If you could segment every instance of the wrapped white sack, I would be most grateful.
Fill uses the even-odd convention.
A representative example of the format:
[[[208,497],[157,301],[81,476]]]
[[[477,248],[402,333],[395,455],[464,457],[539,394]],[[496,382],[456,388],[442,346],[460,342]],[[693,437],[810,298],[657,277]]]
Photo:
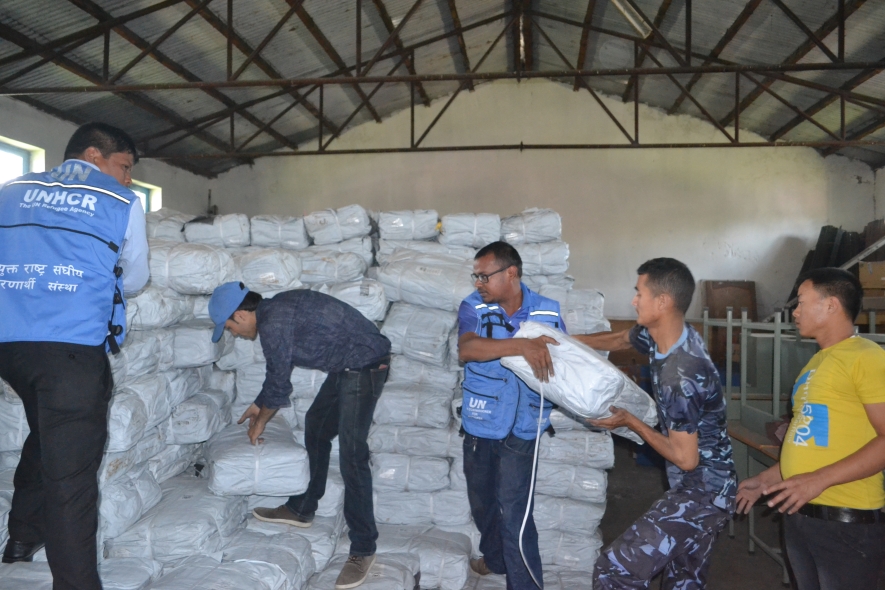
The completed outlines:
[[[227,398],[232,401],[235,397],[235,385],[236,373],[233,371],[224,371],[213,367],[207,378],[202,380],[203,389],[212,389],[224,392]]]
[[[466,490],[467,488],[466,479],[464,474],[463,457],[461,456],[452,458],[451,468],[449,474],[449,478],[451,483],[450,488],[456,490]],[[536,491],[538,485],[536,482]]]
[[[254,494],[272,496],[295,495],[306,491],[309,480],[309,469],[306,450],[295,441],[291,427],[278,418],[267,423],[263,436],[264,442],[253,446],[247,437],[247,428],[234,424],[215,435],[205,444],[204,451],[208,464],[209,489],[215,494],[226,495],[250,495]]]
[[[550,285],[560,287],[567,290],[573,287],[575,280],[571,275],[564,274],[546,275],[524,275],[522,278],[523,282],[533,291],[538,292],[545,285]]]
[[[235,337],[231,339],[232,344],[226,347],[221,357],[216,361],[216,365],[219,369],[226,370],[230,370],[248,367],[257,364],[265,364],[265,359],[259,336],[254,340],[250,340],[245,338]]]
[[[99,575],[101,579],[103,590],[143,590],[148,588],[152,582],[163,574],[163,565],[155,560],[143,558],[115,558],[102,560],[99,564]]]
[[[402,303],[395,303],[391,308],[380,332],[391,340],[391,353],[402,354],[412,359],[443,367],[447,366],[449,358],[449,334],[457,322],[457,313]]]
[[[197,217],[184,225],[184,233],[186,242],[206,244],[219,247],[228,248],[244,247],[250,245],[250,223],[248,217],[243,214],[227,214],[223,215]]]
[[[525,210],[520,214],[504,218],[501,224],[501,239],[513,245],[528,243],[537,243],[561,239],[562,232],[561,218],[558,213],[550,209],[531,208]]]
[[[148,462],[148,468],[160,485],[183,472],[193,465],[197,457],[200,447],[196,444],[190,444],[188,445],[167,445],[158,453],[151,458]]]
[[[501,239],[501,220],[499,215],[490,213],[475,214],[471,213],[448,214],[442,218],[439,242],[449,246],[464,246],[474,248],[479,248]]]
[[[430,385],[451,390],[457,386],[460,373],[412,359],[404,355],[392,355],[389,372],[388,383],[401,382]]]
[[[373,489],[378,492],[433,492],[449,488],[450,483],[449,476],[450,464],[447,458],[414,456],[385,453],[373,453],[370,460],[372,475]]]
[[[444,531],[434,527],[418,526],[397,526],[378,524],[377,554],[408,553],[417,554],[420,560],[421,574],[420,584],[422,589],[462,590],[469,574],[469,561],[472,548],[470,539],[462,534]]]
[[[583,429],[558,432],[552,437],[545,437],[540,445],[538,456],[540,461],[548,461],[590,467],[597,469],[610,469],[614,464],[613,442],[610,433],[606,431],[600,432]]]
[[[311,248],[310,250],[324,251],[328,252],[332,251],[342,253],[351,253],[356,254],[363,259],[367,267],[373,266],[374,257],[372,237],[366,236],[348,239],[344,241],[332,244],[328,244]]]
[[[210,322],[194,320],[176,325],[171,330],[173,334],[173,368],[180,369],[210,365],[219,359],[224,349],[225,337],[213,344],[212,337],[215,325]]]
[[[431,428],[444,428],[448,426],[451,419],[450,406],[453,395],[452,390],[426,385],[419,385],[400,382],[387,384],[384,388],[383,395],[378,399],[374,414],[374,423],[379,424],[388,424],[406,426],[415,426]]]
[[[105,539],[113,538],[121,534],[141,518],[146,512],[160,501],[162,494],[161,488],[145,464],[135,469],[100,489],[99,510],[99,527]]]
[[[332,517],[315,516],[311,527],[294,529],[288,524],[264,522],[251,517],[246,520],[246,529],[268,535],[274,535],[282,533],[293,533],[310,541],[312,555],[315,561],[317,570],[323,570],[334,553],[344,527],[344,519],[342,513]]]
[[[166,381],[166,390],[169,401],[169,406],[173,408],[199,392],[202,387],[202,382],[199,371],[194,368],[187,368],[168,371],[163,372],[162,375]]]
[[[231,422],[231,411],[225,394],[220,391],[207,390],[197,394],[175,407],[168,419],[160,425],[161,432],[168,444],[175,445],[202,443],[221,430]]]
[[[311,552],[310,542],[302,536],[292,533],[284,533],[269,535],[243,529],[235,533],[224,548],[221,562],[257,562],[279,566],[286,576],[288,581],[286,588],[290,590],[301,589],[306,582],[316,572],[316,564]]]
[[[153,282],[135,296],[126,297],[126,311],[127,325],[131,331],[127,336],[126,342],[140,330],[150,330],[167,327],[185,320],[190,317],[193,311],[193,300],[189,297],[159,286]]]
[[[523,263],[523,275],[554,275],[560,273],[565,273],[568,269],[569,247],[567,243],[558,240],[541,243],[528,243],[515,246]]]
[[[146,227],[146,234],[148,239],[157,239],[181,242],[185,242],[185,237],[183,229],[185,224],[195,218],[195,215],[183,213],[167,208],[162,208],[157,211],[151,212],[145,214]]]
[[[381,321],[385,318],[389,304],[386,298],[384,287],[379,281],[366,278],[341,283],[313,285],[312,289],[336,298],[347,303],[359,311],[368,319],[372,321]]]
[[[107,425],[107,443],[105,448],[106,452],[112,453],[126,451],[135,445],[142,437],[146,429],[149,418],[148,410],[144,402],[139,395],[128,389],[123,389],[115,392],[109,403]]]
[[[6,451],[4,452],[0,452],[0,470],[11,469],[15,469],[20,461],[20,451]]]
[[[266,295],[276,294],[282,291],[295,289],[302,286],[300,279],[302,270],[300,257],[293,252],[277,248],[261,248],[234,258],[247,289]]]
[[[258,561],[218,562],[215,558],[204,555],[195,555],[183,561],[151,585],[151,590],[188,590],[221,589],[278,590],[287,590],[288,579],[280,566]]]
[[[377,220],[378,229],[381,239],[390,240],[417,240],[434,239],[438,234],[439,214],[434,210],[406,210],[398,211],[379,212]]]
[[[406,492],[394,492],[386,491],[373,493],[375,519],[379,523],[402,525],[430,525],[435,524],[456,525],[471,522],[470,509],[466,491],[456,490],[441,490],[430,493]]]
[[[298,252],[302,266],[302,273],[300,279],[304,284],[334,283],[352,281],[363,276],[368,266],[363,257],[352,252],[338,252],[333,250],[309,248]]]
[[[160,353],[159,349],[160,341],[155,331],[131,331],[127,335],[119,353],[108,356],[114,379],[114,386],[118,387],[149,373],[155,373],[159,367]]]
[[[595,564],[602,546],[602,536],[598,530],[589,535],[551,530],[538,530],[540,556],[542,565],[559,565],[574,569],[586,568],[590,564]]]
[[[443,256],[451,258],[455,261],[473,261],[476,251],[473,247],[446,245],[435,241],[415,240],[391,240],[379,239],[376,256],[379,265],[384,265],[393,261],[420,257],[427,254]]]
[[[337,517],[343,511],[344,495],[344,483],[336,462],[331,465],[327,476],[325,492],[323,496],[319,501],[315,515],[322,517]],[[249,497],[247,506],[249,515],[253,509],[258,507],[269,508],[276,508],[288,501],[289,496],[266,496],[254,495]]]
[[[53,577],[47,562],[34,561],[30,563],[26,562],[19,562],[3,565],[0,569],[0,588],[12,590],[26,589],[31,590],[53,590]]]
[[[304,217],[305,228],[316,245],[332,244],[352,238],[369,235],[371,229],[370,220],[365,209],[359,205],[350,205],[336,209],[328,209],[311,213]]]
[[[447,457],[456,457],[462,455],[463,438],[459,434],[458,430],[453,428],[425,428],[408,426],[374,425],[370,430],[368,442],[371,453],[395,453],[416,456]]]
[[[568,330],[569,334],[590,334],[599,332],[610,331],[610,323],[605,319],[603,310],[604,304],[604,296],[601,292],[594,289],[567,289],[561,286],[553,285],[544,285],[537,292],[542,295],[560,302],[562,315]]]
[[[537,530],[559,530],[588,536],[597,530],[605,511],[605,503],[593,503],[577,501],[570,498],[560,498],[537,493],[534,497],[534,507],[533,514]]]
[[[571,590],[575,588],[580,588],[585,585],[587,580],[592,580],[593,576],[593,572],[576,570],[561,566],[554,566],[552,567],[545,567],[543,571],[543,581],[545,590]],[[582,567],[591,568],[593,564],[586,564]]]
[[[318,370],[295,367],[292,372],[290,378],[290,382],[293,388],[292,398],[314,398],[327,378],[327,373]]]
[[[194,319],[201,320],[211,320],[208,309],[208,304],[211,298],[210,295],[189,296],[193,304],[193,310],[192,314]]]
[[[429,254],[418,257],[390,261],[378,269],[378,279],[384,286],[387,299],[391,301],[397,301],[454,312],[457,311],[462,301],[475,290],[471,279],[472,263],[468,261],[460,261],[447,257]]]
[[[184,243],[178,244],[167,242],[163,243],[151,242],[149,258],[152,284],[159,287],[167,287],[179,293],[189,295],[211,295],[215,288],[222,284],[239,278],[237,268],[230,253],[219,247],[203,244]]]
[[[0,387],[3,391],[0,397],[0,451],[9,451],[20,452],[25,440],[30,432],[25,413],[23,404],[15,392],[5,381],[0,380]]]
[[[416,586],[416,574],[420,573],[420,562],[417,556],[408,553],[378,554],[365,580],[359,587],[363,590],[413,590]],[[306,590],[325,590],[335,587],[336,580],[348,558],[344,555],[338,555],[331,560],[323,571],[314,575],[307,585]]]
[[[570,465],[545,461],[540,461],[537,468],[537,476],[535,489],[536,493],[557,497],[566,497],[581,501],[602,504],[606,502],[607,476],[606,471],[579,465]]]
[[[558,341],[559,346],[548,346],[556,375],[542,388],[545,398],[575,415],[593,419],[602,418],[612,415],[609,409],[612,405],[626,410],[650,426],[657,424],[657,410],[654,400],[620,370],[594,350],[557,330],[537,322],[524,322],[513,337],[518,338],[536,338],[544,334]],[[540,391],[541,385],[523,357],[506,357],[501,360],[502,365],[510,369],[535,391]],[[641,444],[643,440],[625,427],[614,430],[614,433]]]
[[[276,248],[284,248],[290,250],[300,250],[309,246],[310,241],[304,226],[304,220],[300,217],[265,215],[258,215],[250,218],[251,236],[251,242],[253,246]]]

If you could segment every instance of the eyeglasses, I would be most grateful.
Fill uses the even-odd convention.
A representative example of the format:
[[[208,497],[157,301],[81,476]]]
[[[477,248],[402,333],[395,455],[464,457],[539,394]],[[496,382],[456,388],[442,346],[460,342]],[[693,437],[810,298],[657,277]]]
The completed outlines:
[[[487,284],[492,276],[501,272],[509,268],[509,266],[506,266],[488,274],[481,274],[472,273],[471,276],[474,282],[478,281],[483,284]]]

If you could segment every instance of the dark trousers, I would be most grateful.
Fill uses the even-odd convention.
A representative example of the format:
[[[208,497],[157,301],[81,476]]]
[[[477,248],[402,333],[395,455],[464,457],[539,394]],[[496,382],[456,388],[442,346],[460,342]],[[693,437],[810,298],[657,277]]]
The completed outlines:
[[[799,590],[876,590],[880,569],[885,559],[885,523],[865,524],[843,523],[812,518],[798,514],[784,516],[784,537],[788,560]]]
[[[112,389],[112,376],[104,346],[97,347],[49,342],[0,343],[0,375],[21,397],[30,429],[14,478],[15,489],[9,519],[10,540],[28,543],[44,541],[55,590],[101,590],[97,568],[96,534],[98,522],[98,487],[97,476],[107,436],[107,411]]]
[[[480,550],[490,571],[507,575],[507,590],[537,590],[536,586],[522,557],[519,547],[519,534],[529,499],[535,442],[521,439],[511,434],[504,440],[485,439],[466,434],[463,442],[464,470],[472,516],[481,535]],[[538,545],[538,535],[531,512],[523,534],[523,551],[534,575],[542,583],[542,569]]]
[[[382,392],[388,373],[386,362],[380,367],[330,373],[306,415],[305,440],[311,476],[306,493],[290,497],[286,505],[297,514],[307,517],[313,516],[325,491],[333,438],[339,436],[340,469],[345,488],[344,505],[344,516],[349,529],[351,555],[368,556],[375,553],[378,534],[374,518],[372,491],[372,481],[367,440],[376,403]]]

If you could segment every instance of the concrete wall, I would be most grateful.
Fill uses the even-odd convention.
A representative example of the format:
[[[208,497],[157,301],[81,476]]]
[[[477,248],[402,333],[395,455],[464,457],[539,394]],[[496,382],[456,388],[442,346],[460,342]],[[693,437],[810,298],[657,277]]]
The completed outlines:
[[[629,317],[636,267],[649,257],[670,256],[686,261],[697,279],[755,280],[762,314],[785,302],[807,249],[813,247],[821,226],[828,223],[856,231],[885,210],[885,181],[880,171],[877,193],[874,173],[867,165],[838,156],[825,158],[808,148],[740,149],[596,150],[457,152],[263,158],[253,168],[238,167],[213,182],[213,199],[223,212],[297,214],[354,203],[376,210],[435,208],[441,215],[462,211],[511,214],[532,206],[552,207],[563,215],[564,239],[571,244],[571,271],[580,286],[601,288],[606,294],[608,315]],[[621,142],[625,139],[588,94],[549,81],[502,82],[480,85],[474,93],[463,92],[429,135],[424,145],[518,143]],[[725,139],[712,125],[687,116],[672,116],[641,106],[641,137],[644,142],[713,142]],[[368,123],[351,130],[340,139],[337,148],[409,145],[409,114],[406,110],[380,124]],[[633,105],[606,99],[608,105],[630,129]],[[417,112],[417,129],[424,129],[444,101]],[[701,298],[697,295],[690,314],[700,314]]]

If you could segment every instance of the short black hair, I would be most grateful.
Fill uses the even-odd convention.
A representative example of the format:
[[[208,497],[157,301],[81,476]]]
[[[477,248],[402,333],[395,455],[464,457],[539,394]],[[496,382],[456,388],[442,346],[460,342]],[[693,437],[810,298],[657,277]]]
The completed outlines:
[[[243,300],[238,307],[236,311],[243,311],[254,312],[263,299],[262,295],[254,291],[248,291]],[[245,288],[242,282],[241,284],[241,288]]]
[[[666,293],[673,298],[676,307],[685,315],[690,306],[695,288],[695,281],[689,269],[684,263],[672,258],[655,258],[645,262],[637,270],[637,275],[647,275],[647,285],[656,296],[662,293]]]
[[[492,254],[498,262],[504,265],[502,268],[508,268],[516,265],[518,276],[522,278],[522,261],[520,256],[515,247],[508,243],[503,241],[497,241],[486,245],[476,253],[474,260],[478,260],[488,254]]]
[[[840,302],[847,316],[854,322],[860,312],[863,294],[862,287],[858,278],[848,271],[833,267],[826,267],[811,270],[801,275],[798,280],[799,286],[806,281],[810,281],[817,292],[826,297],[836,297]]]
[[[108,158],[115,153],[128,153],[132,155],[134,162],[138,162],[138,155],[135,143],[125,131],[111,125],[99,122],[92,122],[83,125],[76,130],[69,140],[64,155],[65,160],[79,157],[90,147],[97,148],[104,158]]]

